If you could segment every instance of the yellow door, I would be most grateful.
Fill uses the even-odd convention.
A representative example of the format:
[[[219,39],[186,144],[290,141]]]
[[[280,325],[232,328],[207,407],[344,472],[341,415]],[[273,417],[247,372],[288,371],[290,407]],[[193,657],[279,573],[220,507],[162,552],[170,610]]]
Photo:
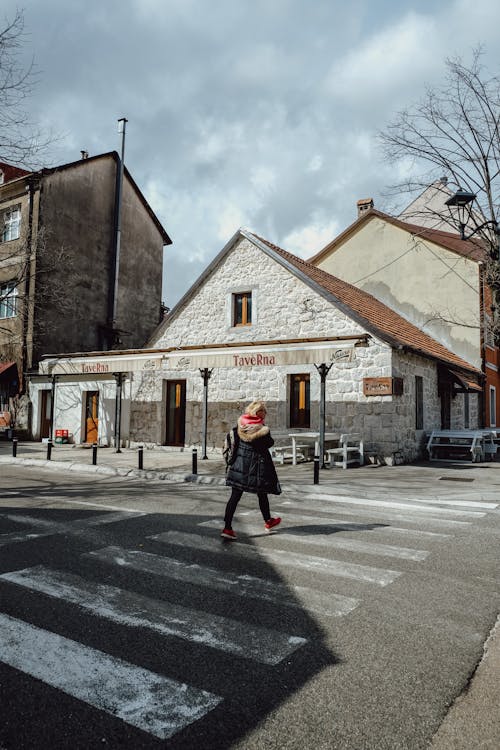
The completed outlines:
[[[88,391],[86,395],[85,422],[85,433],[84,442],[89,443],[98,443],[98,405],[99,395],[98,391]]]

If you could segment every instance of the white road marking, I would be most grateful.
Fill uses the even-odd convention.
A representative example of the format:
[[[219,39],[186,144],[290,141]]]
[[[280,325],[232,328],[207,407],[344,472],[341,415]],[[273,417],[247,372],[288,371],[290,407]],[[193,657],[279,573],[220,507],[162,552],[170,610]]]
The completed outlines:
[[[434,540],[450,538],[450,534],[419,529],[403,528],[389,525],[382,528],[377,528],[377,532],[380,531],[385,534],[390,533],[398,535],[399,534],[411,536],[423,537],[427,540]]]
[[[24,533],[10,532],[12,533],[0,534],[0,547],[11,544],[28,541],[35,539],[40,538],[47,536],[47,533],[39,532],[41,533],[30,533],[26,532]]]
[[[7,534],[0,534],[0,546],[11,544],[63,533],[77,533],[87,528],[116,522],[146,515],[146,513],[139,511],[132,514],[127,514],[121,511],[116,513],[109,513],[98,516],[93,516],[88,518],[78,519],[68,522],[63,522],[52,519],[45,519],[33,516],[28,516],[24,514],[0,514],[2,516],[11,521],[40,529],[40,531],[20,532],[11,532]]]
[[[0,657],[1,661],[100,710],[104,711],[160,739],[169,738],[213,709],[222,702],[222,697],[173,680],[53,633],[49,632],[4,614],[0,614]]]
[[[99,503],[94,503],[85,501],[75,500],[69,500],[63,497],[58,497],[54,498],[49,497],[45,498],[49,500],[55,499],[59,502],[63,502],[69,504],[73,504],[81,506],[87,506],[105,510],[113,510],[120,511],[124,513],[128,513],[142,515],[146,515],[145,512],[138,509],[127,508],[121,507],[123,506],[106,505]]]
[[[498,507],[498,503],[479,500],[477,501],[462,497],[454,492],[451,499],[449,500],[450,490],[447,495],[427,495],[425,498],[417,496],[399,496],[399,502],[411,503],[415,502],[420,503],[433,503],[461,507],[465,507],[489,509],[494,509]],[[306,499],[316,496],[320,494],[330,499],[334,499],[341,503],[344,497],[347,501],[354,497],[362,502],[368,498],[361,495],[353,496],[349,494],[344,495],[336,489],[324,485],[320,490],[315,491],[307,489],[305,491],[296,487],[290,489],[295,493],[300,492]],[[374,489],[369,495],[369,498],[376,501],[383,501],[387,499],[387,493],[382,494],[379,490]]]
[[[294,567],[337,577],[349,578],[368,583],[372,583],[382,586],[388,585],[402,574],[398,571],[383,569],[298,553],[253,546],[238,542],[230,544],[238,544],[236,555],[254,560],[262,559],[275,564],[281,564],[285,567]],[[201,549],[219,553],[225,553],[224,546],[221,542],[220,537],[215,538],[194,534],[171,531],[149,537],[150,538],[165,543]]]
[[[308,500],[321,500],[338,505],[346,504],[355,505],[362,505],[368,507],[374,507],[384,509],[408,510],[415,513],[425,512],[433,514],[443,515],[450,514],[454,516],[461,517],[479,518],[484,516],[485,512],[475,511],[457,510],[450,508],[445,508],[434,505],[415,505],[410,503],[354,497],[355,496],[335,496],[318,493],[311,493],[306,495]]]
[[[301,533],[293,533],[293,523],[302,520],[312,521],[313,518],[306,516],[288,516],[287,525],[279,528],[279,539],[284,539],[298,543],[313,546],[324,546],[330,549],[334,548],[372,555],[383,556],[419,561],[425,560],[430,555],[428,551],[390,545],[374,542],[341,537],[335,532],[335,525],[328,521],[328,519],[314,518],[315,525],[311,527],[311,532],[307,532],[307,527],[301,527]],[[213,528],[220,528],[220,523],[217,519],[213,519],[197,525]],[[331,532],[319,533],[312,529],[324,527],[332,528]],[[246,519],[241,525],[245,529],[250,528],[250,521]],[[369,534],[358,526],[354,530]],[[344,530],[340,526],[338,530]]]
[[[143,512],[137,512],[131,515],[121,512],[105,513],[101,515],[75,519],[71,521],[60,521],[53,519],[46,519],[34,516],[28,516],[24,514],[9,514],[5,516],[10,520],[22,524],[49,529],[52,528],[56,530],[60,528],[62,530],[79,528],[89,526],[95,526],[127,520],[134,517],[140,517],[147,514]]]
[[[305,587],[288,585],[246,574],[242,575],[182,561],[175,558],[161,556],[141,551],[127,550],[112,546],[107,548],[87,553],[86,557],[97,559],[102,562],[119,565],[141,571],[223,591],[243,597],[269,601],[279,606],[289,606],[306,610],[328,617],[342,616],[348,614],[359,604],[359,600],[355,598],[313,590]]]
[[[375,528],[368,530],[378,533],[384,534],[391,532],[433,538],[449,538],[449,534],[418,529],[413,529],[400,527],[396,527],[386,522],[380,523],[360,520],[359,523],[353,522],[347,522],[343,519],[327,515],[306,515],[296,511],[303,510],[313,512],[317,509],[313,506],[308,506],[301,502],[285,501],[274,507],[282,508],[286,511],[285,524],[283,528],[294,523],[303,521],[312,523],[315,525],[328,525],[334,527],[338,527],[339,531],[345,531],[364,532],[363,527],[372,526]],[[321,508],[322,513],[334,513],[336,509]],[[457,522],[461,525],[470,525],[469,522]],[[359,518],[359,511],[354,514]],[[238,517],[242,514],[238,513]]]
[[[146,512],[139,510],[141,509],[126,508],[122,506],[107,505],[102,503],[93,502],[81,500],[71,500],[64,496],[51,495],[47,494],[36,495],[35,493],[31,494],[23,493],[23,497],[26,499],[37,500],[41,503],[63,503],[73,505],[89,507],[105,510],[111,510],[140,515],[146,515]]]
[[[404,499],[412,502],[423,503],[428,502],[459,507],[482,508],[488,510],[498,508],[498,503],[494,503],[482,501],[464,500],[453,498],[455,499],[446,499],[442,497],[429,497],[425,499],[418,497],[409,497]]]
[[[78,605],[93,614],[123,625],[148,628],[165,636],[174,636],[266,664],[276,665],[306,643],[306,639],[290,635],[259,626],[245,625],[238,621],[178,605],[168,601],[159,601],[115,587],[88,581],[76,575],[48,569],[42,566],[2,574],[0,578],[32,590]]]
[[[413,514],[409,511],[405,513],[398,513],[390,509],[384,510],[373,510],[368,508],[364,511],[364,515],[371,519],[380,519],[387,523],[393,519],[399,522],[424,524],[440,527],[450,528],[457,527],[462,528],[470,525],[471,521],[465,521],[446,518],[440,518],[427,513],[425,514]],[[361,511],[347,506],[340,507],[335,501],[327,499],[321,509],[321,513],[333,512],[345,516],[353,516],[359,519]],[[288,507],[306,510],[316,513],[318,512],[318,506],[308,506],[303,501],[293,500],[289,500],[280,502],[276,507]],[[334,523],[345,523],[345,520],[337,517],[330,520]],[[372,521],[365,520],[360,523],[372,523]],[[314,516],[311,520],[318,517]]]

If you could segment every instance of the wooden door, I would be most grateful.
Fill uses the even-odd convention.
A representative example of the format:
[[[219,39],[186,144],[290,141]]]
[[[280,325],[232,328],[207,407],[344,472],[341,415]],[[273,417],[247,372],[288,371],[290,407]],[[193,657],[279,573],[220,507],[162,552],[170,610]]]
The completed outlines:
[[[50,420],[51,414],[52,394],[52,390],[41,390],[41,404],[40,427],[40,439],[51,437],[51,425]]]
[[[310,374],[298,374],[296,375],[291,375],[290,390],[290,427],[295,428],[310,428]]]
[[[184,446],[185,442],[185,425],[186,403],[186,380],[180,381],[167,381],[167,396],[166,433],[166,445],[177,446]]]
[[[98,391],[88,391],[85,395],[85,423],[84,428],[85,432],[84,439],[85,443],[98,443],[98,415],[99,393]]]

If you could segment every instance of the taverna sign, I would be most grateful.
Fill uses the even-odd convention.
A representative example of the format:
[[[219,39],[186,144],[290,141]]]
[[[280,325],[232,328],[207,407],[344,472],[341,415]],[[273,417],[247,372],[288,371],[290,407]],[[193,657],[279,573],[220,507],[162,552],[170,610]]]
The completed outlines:
[[[140,352],[126,352],[113,354],[101,353],[90,356],[65,356],[43,359],[39,367],[39,373],[47,375],[91,375],[110,376],[122,372],[149,372],[153,371],[174,372],[193,370],[206,367],[231,368],[274,367],[291,365],[352,362],[355,358],[355,346],[361,337],[332,341],[276,342],[272,345],[224,346],[187,347],[182,349],[145,350]]]

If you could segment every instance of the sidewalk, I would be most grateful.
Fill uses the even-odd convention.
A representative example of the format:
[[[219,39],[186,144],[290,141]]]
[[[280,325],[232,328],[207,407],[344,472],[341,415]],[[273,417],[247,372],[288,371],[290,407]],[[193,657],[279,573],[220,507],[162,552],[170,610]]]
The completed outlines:
[[[119,454],[112,448],[98,448],[94,466],[92,448],[57,444],[52,447],[51,460],[47,461],[47,444],[20,441],[17,446],[17,458],[12,457],[12,442],[0,440],[0,465],[26,465],[57,471],[66,470],[135,479],[225,485],[225,467],[220,451],[207,451],[207,459],[201,459],[201,449],[196,454],[197,473],[193,475],[193,450],[156,447],[143,450],[143,470],[139,469],[139,449],[122,449]],[[500,618],[485,645],[484,654],[469,685],[453,704],[430,746],[430,750],[498,750],[500,744]],[[371,487],[388,479],[404,479],[405,492],[411,492],[412,484],[422,492],[422,479],[435,487],[440,479],[456,481],[462,495],[468,491],[473,495],[482,489],[492,489],[492,483],[500,486],[500,462],[484,464],[454,464],[425,462],[421,464],[387,467],[369,466],[348,470],[337,469],[320,471],[319,485],[332,488],[338,485],[352,484],[353,492],[358,482],[366,489],[368,479]],[[314,470],[312,462],[295,465],[286,464],[277,466],[280,482],[286,488],[287,484],[313,488]]]
[[[17,457],[13,459],[13,442],[0,439],[0,463],[14,463],[37,466],[55,470],[60,469],[119,476],[133,479],[160,480],[175,482],[185,481],[214,484],[225,484],[225,465],[220,451],[212,449],[207,450],[207,459],[202,459],[202,450],[198,448],[196,454],[197,472],[193,474],[193,450],[158,446],[143,449],[143,469],[139,470],[139,449],[124,448],[118,453],[111,447],[97,448],[96,465],[93,465],[93,451],[91,447],[68,444],[53,444],[51,452],[51,460],[47,461],[47,443],[19,441],[17,445]],[[486,464],[458,464],[435,462],[423,462],[419,464],[397,466],[393,467],[368,465],[361,468],[343,470],[339,468],[321,470],[319,483],[329,485],[363,482],[369,477],[369,481],[402,475],[410,491],[413,481],[420,484],[423,478],[432,482],[444,476],[457,481],[468,483],[461,486],[461,493],[469,487],[472,492],[487,487],[492,480],[500,482],[500,461]],[[288,463],[276,466],[280,482],[313,486],[314,474],[314,462],[304,462],[294,466]]]

